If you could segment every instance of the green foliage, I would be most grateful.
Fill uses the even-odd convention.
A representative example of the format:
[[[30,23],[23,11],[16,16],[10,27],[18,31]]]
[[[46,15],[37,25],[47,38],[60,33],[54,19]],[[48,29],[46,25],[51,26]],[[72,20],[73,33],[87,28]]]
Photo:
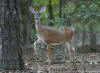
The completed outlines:
[[[34,42],[37,38],[35,30],[32,30],[32,32],[30,40],[31,43],[35,43]]]
[[[50,0],[52,1],[51,5],[52,3],[54,19],[53,20],[49,20],[49,16],[48,7],[49,0],[32,0],[32,4],[33,8],[37,11],[39,11],[42,6],[45,6],[46,7],[46,11],[45,12],[41,14],[41,18],[40,18],[42,26],[43,25],[48,25],[50,21],[51,22],[54,24],[54,27],[59,28],[61,26],[68,26],[68,17],[70,18],[71,24],[71,28],[72,26],[75,30],[82,31],[83,29],[83,25],[86,31],[89,31],[89,27],[91,24],[91,22],[94,22],[95,24],[94,30],[96,31],[100,31],[99,26],[100,28],[100,4],[99,6],[100,2],[99,0],[94,1],[96,0],[75,0],[71,1],[69,0],[65,0],[63,1],[62,10],[62,18],[58,17],[59,15],[59,0]],[[26,17],[22,15],[25,14],[26,10],[27,10],[27,6],[26,6],[29,1],[27,0],[22,0],[24,1],[20,1],[22,2],[21,7],[19,10],[19,19],[21,22],[21,24],[24,24],[25,20],[23,19]],[[31,41],[32,42],[38,38],[36,38],[36,34],[35,30],[32,30]],[[32,21],[35,19],[34,18],[34,16],[32,16],[31,20],[27,20],[30,22],[31,22],[36,23]]]
[[[76,8],[75,4],[71,2],[68,2],[67,6],[66,4],[64,10],[63,9],[64,12],[65,13],[69,14],[73,13]]]
[[[64,18],[56,17],[55,18],[53,22],[55,25],[56,23],[55,27],[59,28],[61,26],[67,25],[64,23],[65,19]]]

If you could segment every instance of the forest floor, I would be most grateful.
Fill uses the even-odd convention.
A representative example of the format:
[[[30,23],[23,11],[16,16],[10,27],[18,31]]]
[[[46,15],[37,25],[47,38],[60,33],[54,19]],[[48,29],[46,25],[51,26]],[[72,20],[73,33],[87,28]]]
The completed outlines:
[[[73,62],[69,62],[66,58],[59,58],[59,60],[55,60],[55,63],[54,60],[51,64],[50,69],[51,72],[49,73],[100,73],[100,53],[89,53],[81,54],[83,53],[78,53],[77,55],[76,53],[75,60],[75,65],[73,65]],[[48,73],[47,69],[48,67],[47,62],[45,61],[39,61],[29,60],[25,60],[25,65],[26,69],[22,71],[16,70],[17,71],[12,71],[14,70],[7,72],[3,72],[6,73]]]

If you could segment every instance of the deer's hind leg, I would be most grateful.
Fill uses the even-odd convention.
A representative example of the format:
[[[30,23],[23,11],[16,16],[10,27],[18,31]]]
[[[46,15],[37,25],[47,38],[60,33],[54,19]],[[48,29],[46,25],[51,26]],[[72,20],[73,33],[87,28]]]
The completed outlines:
[[[72,45],[71,53],[72,51],[73,62],[74,67],[75,65],[75,49]]]
[[[70,43],[70,51],[71,55],[70,53],[71,57],[72,61],[73,61],[73,65],[75,65],[75,49],[76,48],[72,47],[72,43]]]
[[[71,58],[71,53],[70,44],[67,42],[65,42],[65,45],[68,50],[68,60],[72,59]]]

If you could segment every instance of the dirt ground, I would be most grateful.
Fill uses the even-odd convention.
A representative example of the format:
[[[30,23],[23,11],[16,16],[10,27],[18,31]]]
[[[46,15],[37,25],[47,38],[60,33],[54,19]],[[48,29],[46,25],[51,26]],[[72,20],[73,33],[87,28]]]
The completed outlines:
[[[51,64],[50,69],[50,73],[100,73],[100,54],[98,53],[87,53],[83,54],[77,53],[79,54],[76,54],[75,58],[75,62],[73,66],[73,61],[69,61],[65,58],[59,58],[59,60],[55,60],[55,63],[54,60]],[[25,68],[26,66],[25,70],[21,71],[17,70],[13,71],[15,70],[8,71],[4,71],[1,73],[48,73],[48,65],[46,61],[39,61],[31,60],[29,59],[28,61],[29,56],[26,60],[25,58]]]

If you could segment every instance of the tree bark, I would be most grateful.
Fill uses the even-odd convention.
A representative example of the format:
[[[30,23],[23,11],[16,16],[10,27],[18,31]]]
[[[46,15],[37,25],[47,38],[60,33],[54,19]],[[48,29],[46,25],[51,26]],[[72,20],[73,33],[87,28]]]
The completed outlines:
[[[85,27],[83,23],[83,35],[82,39],[83,37],[82,42],[82,46],[84,49],[85,43],[85,38],[86,34],[85,31]]]
[[[68,26],[71,26],[71,18],[70,20],[71,15],[67,16],[67,22]]]
[[[96,33],[94,31],[94,25],[95,24],[91,23],[90,28],[90,40],[91,52],[96,52]]]
[[[22,33],[23,31],[22,36],[22,40],[23,38],[22,43],[23,43],[22,46],[28,48],[29,48],[30,44],[30,39],[32,27],[32,24],[31,26],[32,23],[30,23],[31,18],[29,16],[29,6],[33,5],[32,4],[32,0],[27,1],[29,0],[25,1],[24,3],[24,1],[20,1],[19,8],[20,10],[21,8],[21,12],[23,20],[23,21],[20,22],[23,24],[23,28]],[[25,6],[23,5],[26,4]],[[24,45],[26,46],[23,46]]]
[[[3,55],[2,56],[3,52],[2,54],[3,46],[2,48],[3,44],[3,35],[4,23],[4,14],[5,6],[4,1],[0,1],[0,70],[2,70],[3,64],[2,65],[3,61],[2,59],[4,58],[2,57]]]
[[[49,18],[50,22],[49,25],[52,26],[53,24],[52,19],[53,21],[53,12],[52,3],[51,5],[52,0],[49,0],[48,6]]]
[[[2,22],[0,25],[1,25],[1,29],[3,37],[2,44],[3,49],[2,50],[2,65],[4,66],[1,66],[5,69],[23,69],[24,65],[24,63],[22,57],[22,52],[21,52],[22,50],[20,46],[19,47],[20,41],[20,37],[18,18],[18,13],[16,5],[15,7],[15,3],[14,1],[16,0],[9,0],[3,1],[3,0],[1,1],[5,4],[4,5],[2,9],[2,21],[0,21],[1,22]]]
[[[62,17],[62,2],[63,4],[62,0],[59,0],[59,17]]]

